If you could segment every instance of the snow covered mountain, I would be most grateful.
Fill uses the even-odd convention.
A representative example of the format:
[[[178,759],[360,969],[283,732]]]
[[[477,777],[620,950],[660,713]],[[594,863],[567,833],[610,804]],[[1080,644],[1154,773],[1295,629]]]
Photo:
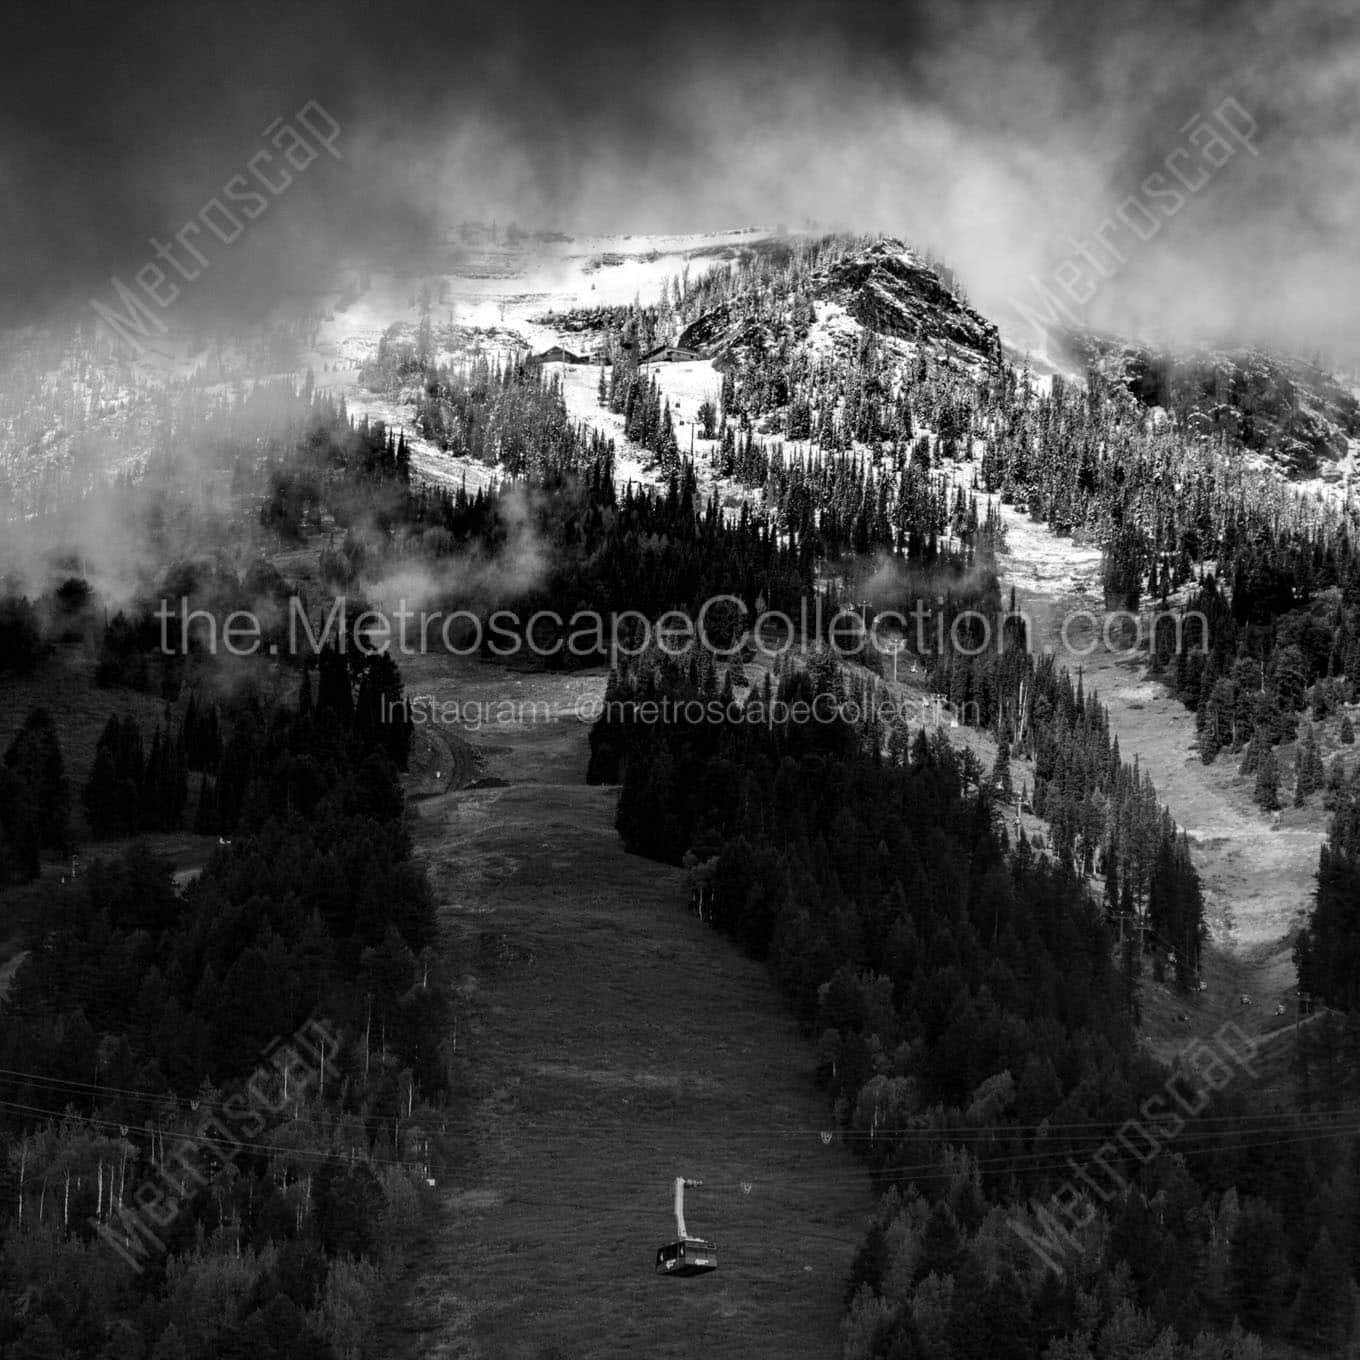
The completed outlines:
[[[818,349],[842,317],[883,338],[930,346],[965,361],[987,360],[1000,355],[1000,341],[996,326],[965,303],[934,268],[896,239],[885,238],[856,249],[814,272],[801,299],[812,307],[793,308],[789,317],[793,339]],[[716,307],[689,324],[679,336],[678,346],[719,363],[745,350],[772,347],[778,338],[769,315],[752,315],[744,299],[738,298]]]
[[[1360,403],[1355,392],[1317,364],[1257,348],[1211,348],[1163,350],[1113,337],[1091,333],[1071,337],[1072,349],[1084,367],[1123,385],[1147,408],[1160,408],[1183,423],[1188,433],[1220,438],[1246,455],[1264,458],[1290,478],[1335,481],[1347,478],[1360,445]]]
[[[998,326],[968,303],[948,270],[894,239],[802,238],[747,227],[705,234],[571,238],[555,234],[473,233],[465,227],[433,254],[352,263],[337,293],[279,307],[254,337],[212,337],[186,324],[136,358],[96,334],[90,317],[13,334],[0,343],[0,498],[30,504],[42,498],[42,484],[79,483],[133,464],[150,450],[141,418],[153,414],[167,387],[200,386],[207,394],[255,378],[315,372],[318,385],[343,390],[355,410],[404,424],[411,414],[360,390],[359,375],[385,337],[415,339],[423,322],[434,327],[436,352],[542,353],[556,344],[595,358],[621,318],[639,308],[650,312],[648,349],[664,344],[669,358],[694,361],[695,397],[715,393],[722,373],[781,351],[800,350],[811,365],[831,368],[853,360],[867,340],[905,359],[920,348],[966,369],[1021,355],[1003,348]],[[1225,348],[1167,351],[1129,339],[1087,332],[1063,337],[1057,368],[1080,383],[1090,371],[1121,385],[1151,413],[1294,479],[1349,484],[1360,443],[1360,407],[1356,390],[1318,366],[1258,349]],[[574,417],[595,413],[594,373],[569,369],[560,374]],[[710,268],[732,273],[727,287],[702,286]]]

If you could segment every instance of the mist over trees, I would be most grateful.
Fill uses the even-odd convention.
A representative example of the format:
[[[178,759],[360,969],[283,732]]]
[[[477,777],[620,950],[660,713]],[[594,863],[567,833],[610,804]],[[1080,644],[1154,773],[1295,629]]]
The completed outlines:
[[[1355,1091],[1360,834],[1349,714],[1360,666],[1360,586],[1349,523],[1328,506],[1302,507],[1235,461],[1227,433],[1193,434],[1184,402],[1157,426],[1116,383],[1040,385],[991,349],[972,361],[922,343],[909,361],[871,331],[818,357],[803,344],[824,303],[818,282],[853,246],[828,240],[675,282],[660,305],[607,314],[597,394],[652,457],[656,485],[619,484],[613,444],[569,419],[560,384],[514,355],[443,360],[432,331],[383,340],[365,381],[416,408],[410,437],[305,383],[268,382],[210,395],[192,385],[146,402],[162,432],[144,466],[114,483],[38,487],[38,524],[56,543],[105,496],[145,549],[117,592],[107,572],[6,584],[0,603],[0,669],[30,676],[64,646],[83,656],[104,725],[78,770],[49,709],[30,711],[0,761],[0,881],[39,895],[0,1028],[0,1293],[29,1301],[0,1320],[5,1355],[359,1355],[420,1205],[420,1186],[470,1112],[449,1032],[457,1003],[428,885],[413,854],[401,782],[413,739],[399,660],[333,639],[313,654],[271,653],[295,604],[313,617],[342,592],[364,605],[403,579],[482,626],[509,599],[517,614],[688,610],[729,595],[707,647],[645,650],[612,671],[584,777],[619,787],[617,829],[629,850],[690,871],[697,914],[769,968],[815,1050],[829,1128],[854,1147],[881,1198],[846,1282],[846,1360],[1022,1356],[1248,1360],[1267,1342],[1333,1355],[1352,1343],[1360,1249],[1356,1138],[1330,1116]],[[1202,1101],[1155,1158],[1116,1147],[1120,1188],[1092,1209],[1060,1274],[1027,1244],[1074,1168],[1168,1090],[1197,1103],[1192,1072],[1166,1070],[1138,1042],[1146,969],[1185,992],[1196,985],[1205,941],[1203,892],[1186,841],[1081,677],[1026,649],[906,651],[950,710],[997,748],[985,763],[934,728],[878,718],[886,665],[871,649],[837,660],[822,621],[790,657],[737,648],[742,614],[903,610],[927,598],[945,626],[1007,614],[996,572],[1001,518],[978,507],[984,489],[1063,532],[1098,537],[1108,603],[1207,618],[1203,650],[1153,640],[1148,662],[1195,712],[1201,761],[1232,756],[1263,809],[1319,802],[1336,813],[1296,958],[1302,991],[1341,1014],[1304,1026],[1296,1067],[1300,1112],[1261,1114],[1232,1086]],[[320,1017],[340,1036],[332,1068],[234,1159],[205,1160],[166,1231],[167,1249],[132,1276],[104,1248],[142,1178],[171,1175],[198,1113],[239,1097],[272,1038]],[[721,385],[700,414],[708,468],[681,447],[661,386],[637,360],[655,345],[722,334]],[[156,610],[168,598],[216,616],[247,609],[264,619],[261,656],[228,668],[198,630],[164,648]],[[415,436],[487,473],[474,489],[425,485],[412,469]],[[151,845],[187,833],[214,842],[201,876],[177,884]],[[545,670],[610,663],[605,645],[537,660]],[[92,861],[64,882],[56,864],[78,841]],[[778,716],[801,702],[834,716],[803,724]],[[703,719],[649,717],[662,700]]]

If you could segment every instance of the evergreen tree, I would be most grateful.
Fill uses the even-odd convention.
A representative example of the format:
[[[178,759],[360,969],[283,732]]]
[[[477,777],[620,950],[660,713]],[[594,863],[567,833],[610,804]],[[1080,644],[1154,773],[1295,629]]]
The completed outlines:
[[[1288,1285],[1289,1273],[1284,1244],[1284,1223],[1279,1213],[1261,1200],[1248,1197],[1243,1200],[1231,1243],[1234,1305],[1238,1315],[1251,1328],[1266,1330],[1272,1328],[1281,1311],[1281,1299]]]
[[[94,766],[82,797],[93,835],[98,839],[134,834],[139,828],[146,799],[145,769],[140,733],[133,718],[120,719],[116,714],[111,716],[97,744]]]
[[[355,733],[365,743],[383,749],[399,770],[407,770],[412,727],[399,669],[389,653],[384,653],[368,659],[361,677],[355,705]]]
[[[213,835],[218,833],[219,825],[216,804],[216,795],[215,784],[205,772],[200,778],[198,798],[193,830],[197,835]]]
[[[354,705],[348,661],[336,646],[323,648],[317,659],[319,677],[316,703],[319,710],[329,710],[337,716],[343,730],[349,731],[353,723]]]
[[[992,771],[992,783],[998,797],[1007,804],[1015,799],[1010,766],[1010,744],[1004,737],[999,741]]]
[[[1309,722],[1305,727],[1296,752],[1295,806],[1301,806],[1309,796],[1323,785],[1325,778],[1325,771],[1314,727]]]
[[[7,767],[0,765],[0,887],[13,880],[29,880],[37,877],[40,871],[40,837],[26,783]]]
[[[58,854],[65,854],[68,846],[70,795],[56,729],[48,709],[40,707],[32,711],[5,753],[4,766],[24,785],[31,803],[31,817],[41,845]]]
[[[1354,1309],[1350,1272],[1324,1227],[1320,1230],[1302,1270],[1299,1288],[1293,1303],[1289,1327],[1300,1344],[1328,1354],[1339,1355],[1351,1333]]]
[[[1279,791],[1279,775],[1277,761],[1273,747],[1267,745],[1260,756],[1253,793],[1254,801],[1266,811],[1274,811],[1280,808]]]

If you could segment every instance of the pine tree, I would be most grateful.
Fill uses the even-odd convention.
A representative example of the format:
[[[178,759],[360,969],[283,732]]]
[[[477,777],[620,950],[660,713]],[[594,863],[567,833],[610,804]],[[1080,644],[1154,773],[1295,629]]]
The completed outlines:
[[[1339,1355],[1350,1334],[1354,1308],[1349,1270],[1324,1227],[1320,1231],[1302,1271],[1300,1287],[1294,1301],[1290,1322],[1292,1332],[1300,1344],[1333,1355]]]
[[[199,835],[213,835],[218,833],[219,825],[216,803],[216,792],[214,783],[205,772],[200,778],[198,801],[195,815],[194,832]]]
[[[1003,737],[999,742],[992,772],[992,782],[999,798],[1006,802],[1015,800],[1010,767],[1010,743]]]
[[[93,836],[98,840],[117,834],[119,821],[119,788],[114,753],[101,741],[97,751],[91,776],[81,796]]]
[[[90,779],[81,795],[93,835],[98,839],[135,833],[139,829],[145,796],[145,772],[140,733],[134,720],[129,717],[121,721],[116,714],[111,716],[99,740]]]
[[[1264,1201],[1249,1197],[1243,1200],[1231,1242],[1231,1263],[1234,1309],[1245,1323],[1255,1329],[1269,1329],[1276,1321],[1289,1272],[1284,1246],[1285,1239],[1284,1224],[1279,1212]]]
[[[40,844],[58,854],[64,854],[67,848],[70,807],[70,793],[56,729],[48,709],[39,706],[30,713],[5,754],[4,764],[26,787],[34,825]]]
[[[318,658],[318,670],[319,676],[316,703],[318,709],[330,709],[338,717],[343,730],[349,731],[353,723],[354,709],[348,661],[336,646],[322,649]]]
[[[310,658],[303,665],[299,684],[297,709],[299,717],[306,718],[312,714],[314,705],[310,680],[311,666]]]
[[[389,653],[383,653],[369,659],[360,681],[355,707],[354,728],[356,735],[367,744],[382,747],[399,770],[407,770],[412,727],[399,669]]]
[[[165,783],[164,756],[161,729],[158,725],[153,735],[153,739],[144,770],[140,795],[140,825],[153,832],[166,830],[163,798]]]
[[[198,759],[198,730],[199,716],[196,695],[190,694],[181,728],[181,735],[190,769],[197,773],[202,770],[201,762],[197,763]]]
[[[1212,764],[1222,748],[1220,732],[1220,708],[1216,696],[1211,693],[1209,700],[1198,704],[1196,711],[1196,720],[1198,732],[1200,757],[1203,764],[1208,765]]]
[[[1307,797],[1321,787],[1326,777],[1314,727],[1307,723],[1296,753],[1295,806],[1302,806]]]
[[[1274,811],[1280,808],[1279,791],[1279,776],[1277,759],[1273,748],[1267,745],[1259,761],[1253,795],[1254,801],[1266,811]]]
[[[29,880],[37,877],[40,871],[39,835],[26,784],[8,768],[0,765],[0,887],[12,880]]]

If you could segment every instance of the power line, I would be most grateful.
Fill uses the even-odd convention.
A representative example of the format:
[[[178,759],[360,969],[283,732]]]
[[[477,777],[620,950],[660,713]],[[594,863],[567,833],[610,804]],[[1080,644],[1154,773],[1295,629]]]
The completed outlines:
[[[321,1161],[340,1161],[411,1168],[415,1163],[366,1154],[360,1158],[338,1152],[326,1152],[238,1139],[233,1136],[230,1146],[230,1152],[271,1152],[290,1157]],[[157,1138],[178,1143],[188,1143],[201,1148],[214,1142],[202,1133],[157,1130]],[[127,1126],[117,1121],[81,1116],[82,1124],[118,1131],[120,1138]],[[45,1115],[51,1118],[50,1112],[15,1102],[0,1100],[0,1108]]]
[[[1037,1123],[1004,1123],[992,1125],[937,1123],[925,1115],[927,1122],[902,1125],[879,1124],[870,1129],[836,1129],[825,1124],[809,1125],[767,1123],[737,1124],[726,1121],[714,1126],[726,1132],[750,1131],[778,1137],[819,1137],[831,1131],[840,1141],[873,1140],[894,1135],[983,1141],[1018,1133],[1037,1136],[1073,1132],[1092,1135],[1114,1132],[1138,1119],[1134,1116],[1085,1121],[1041,1121]],[[178,1107],[235,1112],[230,1103],[165,1092],[160,1093],[0,1067],[0,1077],[16,1085],[26,1083],[72,1095],[118,1096],[162,1107],[171,1102]],[[1280,1110],[1255,1114],[1187,1115],[1184,1121],[1197,1127],[1223,1125],[1225,1134],[1236,1126],[1286,1126],[1332,1119],[1348,1114],[1360,1115],[1360,1106],[1347,1106],[1334,1111],[1300,1111]],[[384,1125],[395,1117],[387,1115],[366,1115],[344,1112],[334,1118],[351,1123]],[[480,1127],[486,1121],[471,1116],[429,1115],[437,1118],[441,1125]],[[319,1125],[324,1121],[298,1118],[289,1122]],[[670,1116],[657,1116],[657,1125],[665,1125]],[[1157,1118],[1147,1117],[1146,1123],[1157,1124]],[[1176,1113],[1170,1107],[1160,1118]],[[544,1127],[527,1120],[527,1127]]]
[[[754,1175],[749,1179],[730,1182],[706,1181],[712,1188],[732,1191],[758,1184],[764,1187],[827,1186],[882,1181],[949,1179],[974,1166],[980,1171],[1021,1171],[1035,1174],[1079,1169],[1082,1161],[1074,1155],[1045,1151],[985,1158],[970,1157],[967,1167],[943,1165],[939,1159],[913,1165],[877,1168],[864,1167],[853,1170],[806,1176]],[[1227,1145],[1222,1142],[1223,1134],[1213,1131],[1190,1132],[1166,1139],[1162,1150],[1192,1153],[1253,1150],[1296,1145],[1335,1135],[1360,1136],[1360,1124],[1341,1127],[1318,1126],[1288,1131],[1288,1137],[1247,1138]],[[361,1158],[341,1152],[299,1148],[281,1144],[232,1139],[232,1151],[274,1153],[285,1157],[322,1162],[353,1162],[411,1168],[412,1162],[365,1153]],[[210,1141],[202,1134],[158,1130],[160,1138],[200,1146]],[[82,1116],[82,1124],[118,1131],[122,1135],[126,1125],[113,1120]],[[0,1108],[51,1117],[49,1112],[18,1102],[0,1100]],[[608,1182],[617,1189],[627,1184],[650,1187],[656,1183],[650,1178],[629,1182],[614,1174]],[[561,1143],[543,1144],[543,1149],[561,1150]],[[1262,1133],[1287,1132],[1283,1130],[1257,1130]],[[526,1156],[535,1149],[525,1148]]]

